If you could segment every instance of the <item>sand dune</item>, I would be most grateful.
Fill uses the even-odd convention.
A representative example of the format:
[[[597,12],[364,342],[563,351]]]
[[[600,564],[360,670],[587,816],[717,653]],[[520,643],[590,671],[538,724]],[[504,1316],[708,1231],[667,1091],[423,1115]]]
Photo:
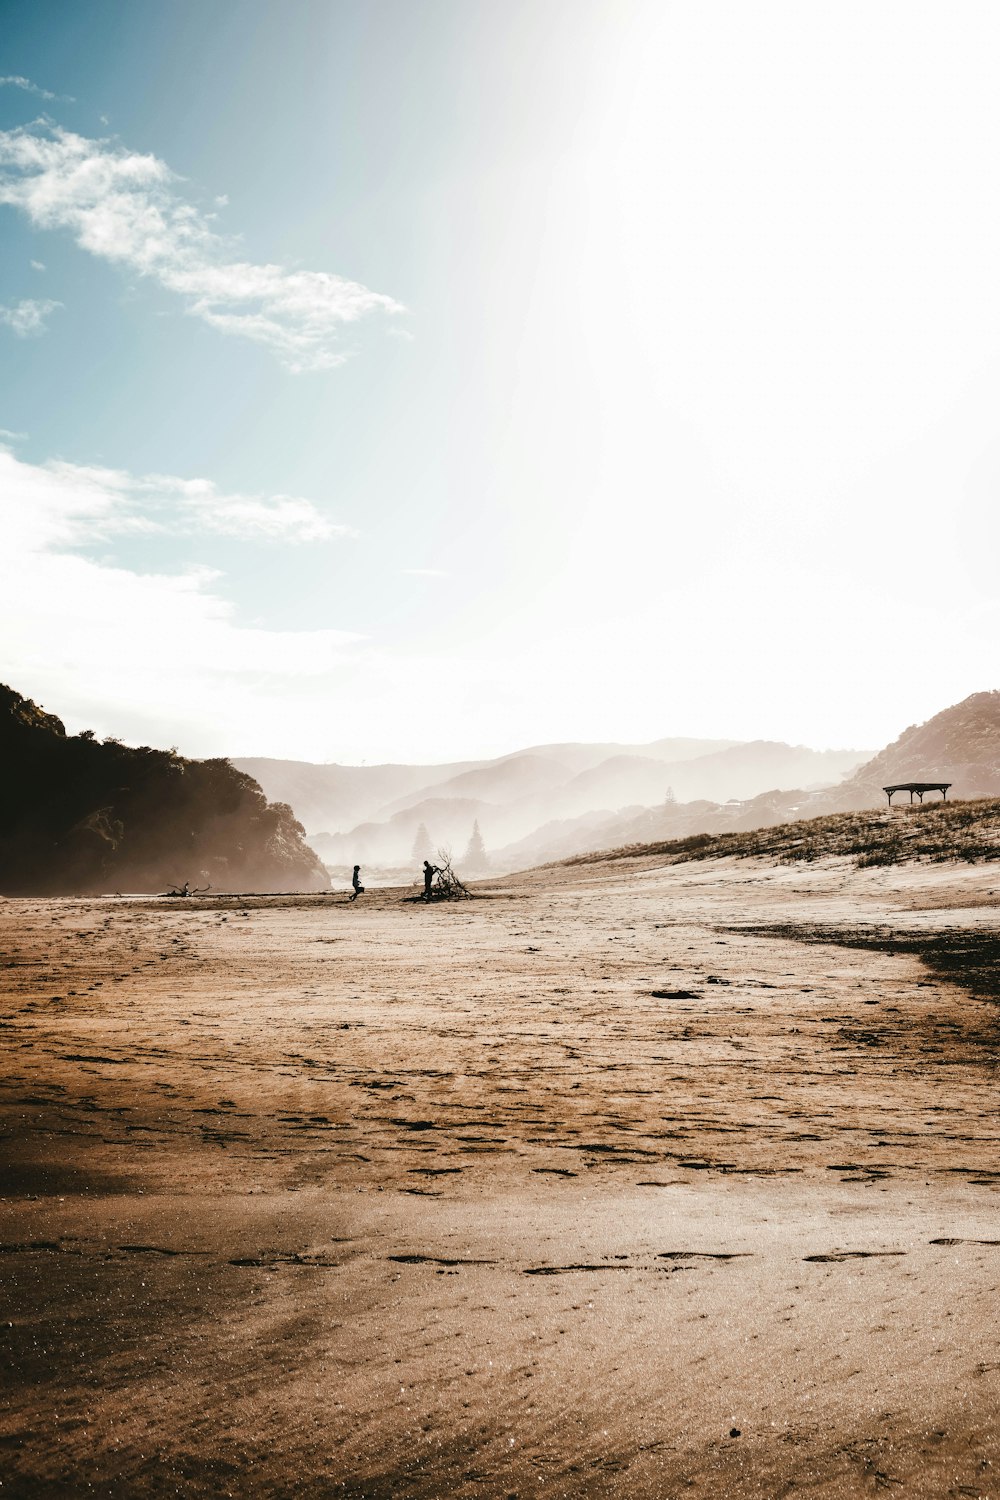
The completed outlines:
[[[1,904],[4,1168],[0,1239],[8,1391],[0,1427],[4,1495],[344,1495],[361,1497],[809,1496],[996,1494],[998,1357],[994,1309],[1000,1270],[996,1006],[901,947],[901,937],[994,941],[997,875],[987,866],[857,870],[838,860],[800,868],[724,861],[664,868],[651,858],[536,872],[465,903],[424,908],[408,891],[378,891],[349,906],[343,897],[9,901]]]

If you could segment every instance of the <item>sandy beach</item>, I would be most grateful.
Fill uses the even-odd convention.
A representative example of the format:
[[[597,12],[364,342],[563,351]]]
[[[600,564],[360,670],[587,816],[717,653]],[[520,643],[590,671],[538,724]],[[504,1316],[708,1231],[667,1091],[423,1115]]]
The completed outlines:
[[[0,1485],[2,1496],[358,1496],[412,1500],[577,1497],[978,1496],[999,1495],[1000,1134],[996,1090],[1000,1013],[935,947],[995,939],[999,876],[991,866],[919,865],[857,871],[847,860],[786,867],[737,860],[666,866],[651,857],[555,868],[477,887],[476,900],[425,906],[407,888],[347,896],[2,901],[0,1327],[5,1345]]]

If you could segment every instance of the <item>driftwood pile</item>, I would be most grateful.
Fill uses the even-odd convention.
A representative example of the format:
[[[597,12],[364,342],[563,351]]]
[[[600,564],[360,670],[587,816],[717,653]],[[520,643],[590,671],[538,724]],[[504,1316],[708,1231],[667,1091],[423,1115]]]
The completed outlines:
[[[437,856],[438,862],[430,889],[430,898],[434,900],[471,899],[471,894],[452,867],[450,850],[439,850]]]
[[[200,888],[191,888],[190,883],[186,881],[182,883],[172,883],[169,889],[163,893],[167,897],[181,897],[196,896],[207,893],[211,888],[210,884]]]

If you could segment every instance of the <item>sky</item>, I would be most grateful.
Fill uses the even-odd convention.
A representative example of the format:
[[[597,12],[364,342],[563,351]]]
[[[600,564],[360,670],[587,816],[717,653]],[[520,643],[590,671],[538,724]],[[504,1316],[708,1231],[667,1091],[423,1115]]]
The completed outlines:
[[[463,760],[557,740],[642,741],[682,734],[874,749],[968,693],[1000,686],[1000,275],[1000,10],[991,3],[791,0],[211,0],[0,0],[0,679],[80,729],[203,755],[267,755],[340,762]]]

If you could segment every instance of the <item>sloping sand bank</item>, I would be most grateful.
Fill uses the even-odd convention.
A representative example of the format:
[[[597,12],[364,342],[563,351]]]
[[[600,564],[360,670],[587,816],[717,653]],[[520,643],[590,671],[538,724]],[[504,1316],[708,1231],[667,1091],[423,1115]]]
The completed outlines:
[[[619,1497],[998,1496],[1000,1137],[996,1089],[1000,1014],[989,994],[1000,872],[987,866],[855,871],[842,861],[792,868],[729,861],[664,868],[640,859],[537,872],[466,903],[425,907],[405,891],[371,892],[351,906],[340,896],[167,901],[142,898],[2,902],[0,1326],[6,1351],[0,1438],[0,1496],[112,1496]]]

